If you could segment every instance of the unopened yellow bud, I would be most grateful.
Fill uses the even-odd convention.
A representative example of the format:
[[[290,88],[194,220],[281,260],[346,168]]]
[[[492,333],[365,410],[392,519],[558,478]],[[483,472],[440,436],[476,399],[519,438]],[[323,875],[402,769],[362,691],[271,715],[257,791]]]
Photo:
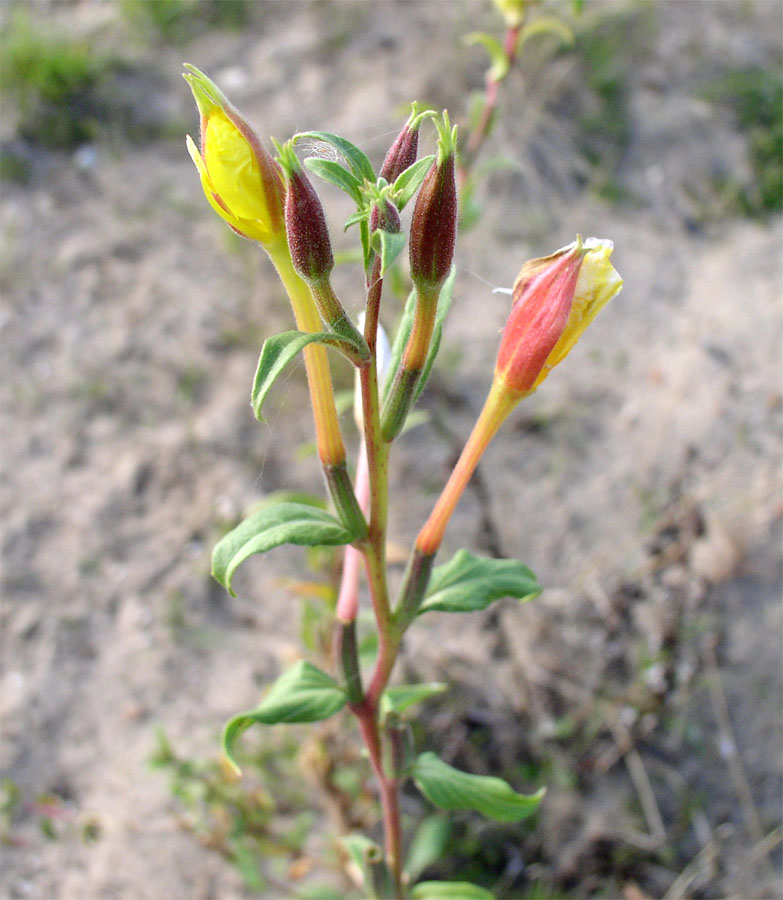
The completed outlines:
[[[211,206],[236,232],[267,246],[285,235],[283,212],[284,191],[280,170],[248,124],[208,77],[193,67],[187,65],[189,71],[185,76],[192,90],[201,115],[201,153],[191,138],[187,138],[188,149],[201,178],[202,187]]]

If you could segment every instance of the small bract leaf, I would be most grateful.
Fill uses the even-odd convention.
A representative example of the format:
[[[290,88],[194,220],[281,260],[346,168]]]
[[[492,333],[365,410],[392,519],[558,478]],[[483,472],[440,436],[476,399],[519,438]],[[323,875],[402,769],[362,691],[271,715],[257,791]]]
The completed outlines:
[[[380,243],[381,265],[380,276],[385,275],[387,271],[394,261],[404,248],[407,239],[405,234],[401,232],[394,233],[379,229],[373,233],[373,241]]]
[[[560,38],[562,43],[568,45],[573,44],[575,39],[573,31],[564,21],[553,16],[543,16],[524,26],[520,31],[517,42],[517,51],[519,52],[525,43],[530,39],[536,36],[548,34],[553,34]]]
[[[325,160],[318,157],[309,157],[304,160],[306,168],[321,179],[336,186],[345,192],[357,203],[361,201],[361,182],[349,171],[342,165],[332,160]]]
[[[212,575],[235,597],[231,584],[233,576],[240,563],[255,554],[262,553],[286,543],[308,546],[333,546],[351,543],[354,537],[339,521],[325,511],[309,505],[285,502],[263,508],[247,518],[220,540],[214,548],[212,558]]]
[[[256,416],[260,421],[264,421],[261,411],[267,395],[275,381],[289,363],[309,344],[316,342],[322,343],[339,350],[342,344],[352,343],[346,338],[337,338],[333,333],[289,331],[272,336],[265,341],[260,354],[251,393],[251,402]]]
[[[397,685],[389,688],[382,694],[380,706],[381,715],[385,716],[390,712],[400,714],[413,705],[445,691],[449,688],[446,683],[435,682],[407,685]]]
[[[228,761],[238,773],[239,769],[233,754],[233,749],[237,739],[247,728],[256,723],[268,725],[286,723],[290,724],[314,722],[328,718],[342,708],[346,701],[345,692],[331,677],[307,661],[301,660],[276,680],[261,703],[257,708],[234,716],[225,726],[222,737],[222,749]]]
[[[515,792],[507,782],[494,776],[477,776],[457,770],[440,760],[434,753],[427,752],[419,756],[413,768],[412,775],[418,788],[433,804],[447,810],[474,810],[498,821],[515,822],[526,818],[536,810],[545,792],[544,787],[531,796]]]
[[[412,328],[416,303],[416,291],[410,291],[393,341],[389,369],[389,374],[383,389],[383,400],[385,401],[392,384],[394,374],[399,367],[405,347]]]
[[[412,890],[413,900],[494,900],[494,895],[489,891],[472,883],[464,882],[445,882],[429,881],[417,883]]]
[[[468,46],[479,44],[485,48],[490,57],[491,65],[488,75],[489,80],[497,82],[501,81],[508,73],[510,66],[508,55],[502,44],[494,37],[486,33],[474,32],[465,36],[464,41]]]
[[[370,161],[364,152],[349,141],[341,136],[326,132],[312,131],[296,134],[293,139],[294,144],[303,139],[322,141],[334,147],[343,157],[349,165],[351,170],[360,182],[367,181],[375,182],[375,174]]]
[[[457,552],[449,562],[434,569],[426,595],[417,614],[429,611],[466,612],[484,609],[494,601],[504,597],[513,597],[523,601],[532,599],[541,593],[541,588],[533,572],[519,561],[515,560],[478,557],[463,549]]]

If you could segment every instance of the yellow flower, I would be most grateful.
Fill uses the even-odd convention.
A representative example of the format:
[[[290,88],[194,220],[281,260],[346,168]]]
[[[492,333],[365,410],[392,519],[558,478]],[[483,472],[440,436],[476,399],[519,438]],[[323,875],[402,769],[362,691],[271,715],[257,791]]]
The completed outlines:
[[[189,83],[201,115],[201,153],[191,138],[187,136],[187,148],[199,173],[204,193],[213,209],[239,234],[267,245],[285,235],[283,212],[284,188],[279,168],[248,124],[207,76],[194,67],[187,65],[188,72],[184,77]]]

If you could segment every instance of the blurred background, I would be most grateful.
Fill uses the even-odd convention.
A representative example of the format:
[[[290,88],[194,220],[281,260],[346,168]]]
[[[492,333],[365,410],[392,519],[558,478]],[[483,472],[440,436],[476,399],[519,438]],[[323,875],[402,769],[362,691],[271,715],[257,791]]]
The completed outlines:
[[[183,140],[199,123],[180,65],[187,60],[212,75],[266,140],[313,128],[344,134],[379,164],[415,100],[448,110],[466,132],[489,63],[483,47],[464,43],[478,29],[502,38],[503,22],[491,3],[477,0],[248,2],[244,0],[40,0],[2,4],[1,16],[2,441],[2,896],[37,898],[359,897],[345,875],[334,837],[351,828],[378,830],[369,771],[345,722],[245,736],[245,778],[235,783],[220,765],[216,741],[226,718],[255,704],[264,685],[297,656],[326,657],[337,555],[283,548],[242,567],[232,600],[209,577],[210,546],[260,499],[280,489],[322,492],[301,365],[274,389],[265,426],[255,421],[247,398],[262,338],[291,327],[289,308],[263,254],[234,235],[209,211]],[[457,548],[524,559],[547,589],[527,606],[506,600],[470,617],[432,614],[411,633],[400,664],[403,676],[452,683],[414,722],[418,741],[461,769],[503,775],[520,791],[550,786],[538,816],[515,827],[468,816],[434,817],[412,790],[403,797],[407,831],[417,834],[411,867],[431,878],[472,879],[504,898],[607,897],[777,897],[781,895],[781,391],[783,8],[776,0],[630,2],[536,3],[530,18],[556,17],[564,27],[531,37],[500,92],[497,123],[480,154],[467,224],[458,244],[455,302],[418,424],[395,444],[390,556],[395,577],[483,402],[509,300],[491,288],[511,285],[525,259],[550,253],[580,233],[613,239],[625,288],[536,395],[519,408],[488,452],[447,533],[444,560]],[[342,258],[336,284],[352,313],[363,303],[344,197],[319,186]],[[404,265],[384,300],[381,320],[392,330],[407,289]],[[337,388],[351,391],[351,372],[335,365]],[[346,440],[357,442],[347,410]]]

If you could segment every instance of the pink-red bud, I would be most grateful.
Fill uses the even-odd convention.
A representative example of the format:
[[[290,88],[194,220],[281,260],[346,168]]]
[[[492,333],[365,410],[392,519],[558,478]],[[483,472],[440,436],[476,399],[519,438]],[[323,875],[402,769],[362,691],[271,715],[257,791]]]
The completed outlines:
[[[613,247],[611,242],[591,238],[584,242],[578,236],[575,242],[548,257],[528,261],[523,267],[513,289],[513,306],[502,337],[497,359],[495,378],[508,392],[521,396],[535,389],[547,375],[570,351],[586,327],[603,307],[622,287],[622,281],[609,260]]]
[[[410,122],[404,126],[387,153],[379,173],[380,177],[384,178],[389,184],[393,184],[399,175],[413,164],[417,160],[419,135],[418,122],[412,128]]]
[[[303,169],[297,163],[296,167],[286,168],[285,220],[291,257],[295,269],[302,278],[309,283],[325,281],[334,266],[334,261],[327,223],[321,201]]]
[[[374,232],[379,229],[391,233],[399,233],[401,229],[401,223],[399,213],[394,204],[387,200],[381,198],[372,208],[370,216],[370,231]]]
[[[418,290],[438,291],[450,272],[455,248],[458,211],[454,153],[450,153],[441,161],[433,163],[424,180],[418,194],[412,218],[409,244],[411,277]]]

